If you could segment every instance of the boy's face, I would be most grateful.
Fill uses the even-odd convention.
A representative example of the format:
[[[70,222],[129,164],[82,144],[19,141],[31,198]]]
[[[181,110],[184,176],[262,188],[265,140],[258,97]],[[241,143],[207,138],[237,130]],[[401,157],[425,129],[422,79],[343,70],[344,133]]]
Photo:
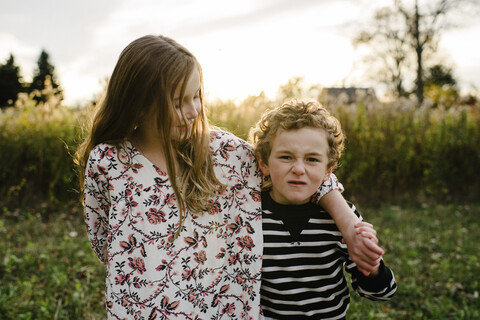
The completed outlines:
[[[303,204],[309,202],[311,197],[317,190],[330,173],[327,168],[329,147],[325,130],[311,127],[307,127],[295,130],[288,130],[280,129],[272,142],[272,149],[267,164],[260,160],[260,168],[265,176],[270,176],[272,183],[271,195],[273,200],[281,204]]]

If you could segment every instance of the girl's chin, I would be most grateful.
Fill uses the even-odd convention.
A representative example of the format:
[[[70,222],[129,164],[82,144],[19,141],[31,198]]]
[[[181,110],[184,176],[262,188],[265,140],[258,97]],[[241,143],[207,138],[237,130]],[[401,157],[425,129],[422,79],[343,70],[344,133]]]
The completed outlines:
[[[175,129],[172,137],[174,141],[179,141],[185,138],[187,133],[187,128],[185,127],[176,127],[176,129]]]

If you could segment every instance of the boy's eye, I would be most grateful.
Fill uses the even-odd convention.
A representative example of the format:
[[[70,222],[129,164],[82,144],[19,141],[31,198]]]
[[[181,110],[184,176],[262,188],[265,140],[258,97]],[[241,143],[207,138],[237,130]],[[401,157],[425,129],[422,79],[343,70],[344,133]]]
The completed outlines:
[[[285,160],[289,160],[293,157],[287,155],[283,155],[278,157],[281,159]]]
[[[307,158],[307,161],[312,162],[319,162],[320,160],[319,159],[310,157],[311,158]]]

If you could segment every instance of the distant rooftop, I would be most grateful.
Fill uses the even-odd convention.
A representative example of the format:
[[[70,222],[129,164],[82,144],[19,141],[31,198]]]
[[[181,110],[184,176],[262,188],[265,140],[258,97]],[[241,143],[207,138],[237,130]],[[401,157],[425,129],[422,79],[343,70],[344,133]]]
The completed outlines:
[[[323,88],[320,96],[323,102],[341,102],[346,104],[350,104],[355,103],[362,101],[378,101],[377,97],[373,88],[367,88],[345,87],[340,88]]]

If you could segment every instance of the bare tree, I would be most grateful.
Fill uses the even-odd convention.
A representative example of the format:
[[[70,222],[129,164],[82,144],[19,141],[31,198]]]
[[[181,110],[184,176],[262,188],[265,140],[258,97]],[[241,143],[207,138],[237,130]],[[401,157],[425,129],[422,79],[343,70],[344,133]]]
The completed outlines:
[[[369,44],[373,54],[364,61],[372,66],[370,69],[370,74],[376,81],[381,82],[387,85],[395,96],[404,96],[406,93],[404,79],[408,62],[408,46],[406,42],[407,32],[401,17],[398,12],[390,8],[386,7],[376,11],[374,17],[374,21],[370,26],[363,30],[353,39],[354,45]]]
[[[377,10],[372,24],[357,34],[353,40],[354,44],[366,44],[372,47],[375,57],[381,57],[384,62],[382,77],[380,78],[382,82],[390,81],[395,95],[401,96],[406,94],[405,81],[408,73],[415,69],[415,79],[414,92],[420,105],[423,101],[424,93],[424,77],[425,59],[431,53],[435,52],[442,32],[453,26],[448,21],[447,16],[462,4],[471,4],[475,5],[475,1],[467,0],[440,0],[424,1],[424,5],[420,6],[419,1],[415,0],[413,5],[407,6],[402,0],[394,0],[393,6]]]

